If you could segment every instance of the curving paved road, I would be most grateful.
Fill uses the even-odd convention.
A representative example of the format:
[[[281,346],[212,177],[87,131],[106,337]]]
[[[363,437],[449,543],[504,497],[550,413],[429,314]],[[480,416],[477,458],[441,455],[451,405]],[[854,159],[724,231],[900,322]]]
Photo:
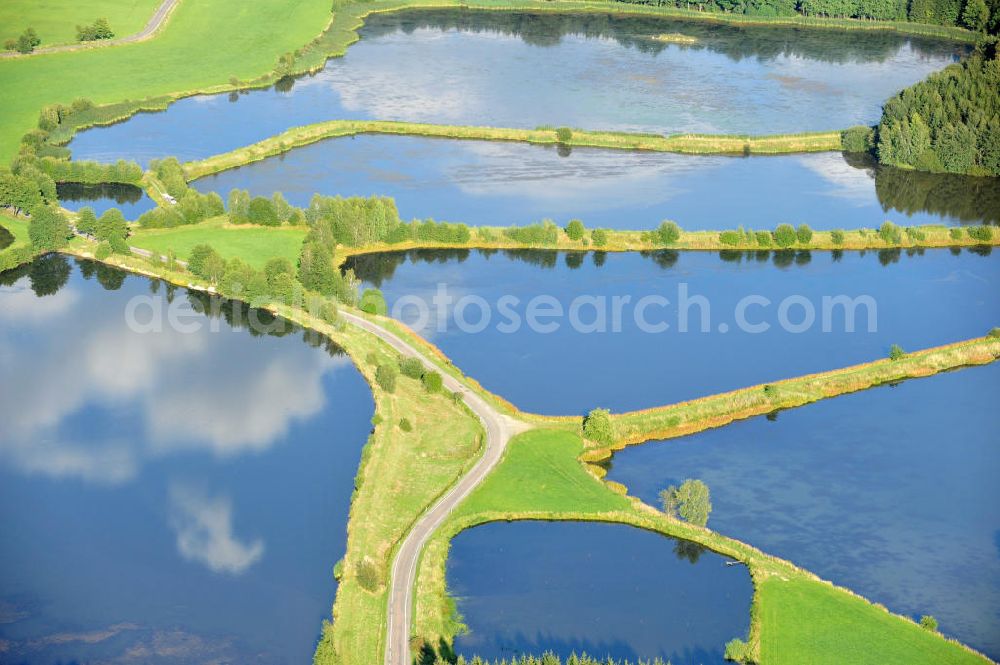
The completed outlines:
[[[180,0],[163,0],[142,31],[124,37],[107,40],[96,40],[92,42],[45,47],[36,49],[27,55],[15,52],[6,52],[0,53],[0,58],[30,57],[34,55],[73,51],[139,42],[151,38],[162,26]]]
[[[510,438],[528,427],[523,423],[502,414],[459,381],[443,373],[443,383],[449,390],[460,393],[464,402],[480,419],[486,432],[485,448],[481,458],[453,487],[422,515],[407,535],[398,551],[393,563],[389,584],[388,617],[384,665],[408,665],[412,663],[409,644],[416,570],[420,555],[428,539],[465,497],[469,495],[498,463]],[[346,321],[379,337],[405,357],[416,357],[429,369],[438,369],[426,357],[397,335],[366,319],[342,310],[341,315]]]

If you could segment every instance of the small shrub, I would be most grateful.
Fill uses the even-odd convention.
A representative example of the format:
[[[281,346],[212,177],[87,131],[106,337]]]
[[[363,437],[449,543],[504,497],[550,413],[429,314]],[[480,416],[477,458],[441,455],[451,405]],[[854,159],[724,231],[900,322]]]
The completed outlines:
[[[109,242],[105,241],[99,244],[95,252],[95,258],[98,260],[103,261],[107,259],[112,253],[112,248]]]
[[[404,376],[415,379],[420,379],[424,373],[424,366],[418,358],[414,357],[407,357],[400,361],[400,371]]]
[[[375,375],[376,381],[381,388],[390,393],[394,392],[395,390],[398,371],[395,365],[389,364],[382,364],[377,367]]]
[[[320,318],[325,322],[331,324],[335,324],[339,323],[339,314],[337,306],[334,302],[328,300],[323,302],[320,308],[319,313]]]
[[[766,397],[771,398],[775,397],[777,394],[777,390],[775,386],[771,384],[768,384],[763,387],[763,391]]]
[[[901,359],[905,357],[906,353],[900,346],[896,344],[892,344],[889,353],[889,357],[892,361],[896,361]]]
[[[598,408],[590,411],[583,421],[583,433],[586,438],[598,443],[607,444],[611,444],[615,438],[613,425],[609,410]]]
[[[443,380],[441,375],[435,371],[428,371],[422,375],[421,380],[425,390],[430,393],[436,393],[441,391],[443,387]]]
[[[8,40],[4,45],[10,50],[15,50],[23,54],[31,53],[37,46],[41,44],[41,40],[33,28],[28,27],[20,36],[17,40]]]
[[[399,426],[402,431],[407,432],[411,432],[413,428],[411,422],[406,418],[402,418],[399,422]]]
[[[689,523],[704,527],[707,523],[712,508],[709,488],[703,481],[695,479],[686,479],[679,487],[671,486],[660,492],[660,496],[664,513],[672,517],[678,516]]]
[[[750,645],[746,642],[738,638],[734,638],[726,644],[725,649],[724,658],[729,661],[740,663],[746,663],[750,662],[751,655],[750,650]]]
[[[887,220],[881,225],[878,234],[885,243],[894,245],[900,243],[902,239],[901,231],[899,227],[890,221]]]
[[[1000,337],[1000,327],[994,327],[988,332],[987,337],[995,339]]]
[[[756,243],[761,247],[770,247],[772,243],[772,233],[765,231],[759,231],[755,233],[756,239]]]
[[[572,219],[565,228],[566,235],[573,241],[579,241],[583,239],[585,231],[585,228],[581,220],[577,219]]]
[[[360,309],[364,312],[371,314],[386,315],[387,311],[387,306],[383,293],[378,289],[366,289],[362,295],[359,304]]]
[[[557,140],[561,143],[568,143],[572,139],[573,133],[571,129],[567,127],[561,127],[556,130],[556,136]]]
[[[841,139],[842,149],[847,152],[862,153],[871,151],[874,145],[874,132],[873,128],[865,126],[855,126],[844,130],[841,134]]]
[[[905,229],[906,234],[912,242],[922,242],[926,240],[926,234],[918,228],[910,226]]]
[[[334,566],[333,571],[333,575],[335,580],[339,581],[343,578],[344,570],[344,563],[343,559],[339,559]]]
[[[796,231],[796,235],[798,242],[804,245],[812,241],[813,231],[807,224],[801,224]]]
[[[363,589],[373,593],[377,591],[381,585],[381,577],[380,572],[376,564],[366,557],[357,567],[356,572],[356,577],[359,584]]]
[[[831,231],[831,239],[834,245],[842,245],[844,241],[845,237],[845,231],[839,229]]]
[[[606,245],[608,241],[608,236],[606,231],[602,229],[596,229],[591,233],[591,238],[592,242],[595,247],[602,247]]]
[[[775,230],[773,234],[775,243],[780,247],[790,247],[796,242],[797,236],[795,229],[789,224],[780,224]]]
[[[962,230],[959,228],[951,228],[949,231],[949,235],[951,239],[957,241],[962,239]]]
[[[736,231],[728,230],[720,233],[719,238],[720,242],[725,245],[734,246],[740,244],[743,239],[743,235]]]
[[[676,243],[679,239],[681,234],[681,230],[678,224],[669,220],[664,220],[655,231],[661,244],[668,245]]]
[[[108,242],[113,252],[117,254],[127,255],[131,252],[130,248],[127,242],[123,237],[116,235],[109,237]]]
[[[930,615],[923,615],[920,619],[919,623],[921,627],[925,629],[933,632],[937,632],[938,628],[938,622],[934,616]]]
[[[972,226],[967,228],[966,232],[970,238],[978,242],[983,242],[985,243],[991,241],[993,236],[992,229],[988,226],[983,225],[981,226]]]

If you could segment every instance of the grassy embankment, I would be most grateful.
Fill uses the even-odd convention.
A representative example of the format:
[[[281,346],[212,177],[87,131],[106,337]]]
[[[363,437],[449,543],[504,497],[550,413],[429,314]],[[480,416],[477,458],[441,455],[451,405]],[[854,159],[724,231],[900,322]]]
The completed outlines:
[[[40,48],[56,45],[77,43],[76,25],[91,24],[98,18],[107,18],[116,37],[123,37],[139,32],[150,19],[162,0],[47,0],[43,3],[36,0],[5,0],[0,6],[0,43],[12,38],[17,38],[27,27],[33,27],[41,40]]]
[[[758,661],[770,665],[844,665],[876,663],[941,664],[985,663],[986,659],[961,645],[919,627],[911,620],[894,614],[787,562],[717,533],[670,518],[632,498],[623,496],[587,472],[577,460],[584,444],[576,434],[551,430],[532,430],[512,440],[501,464],[446,522],[428,545],[421,561],[417,585],[415,634],[433,642],[436,636],[449,634],[459,625],[445,587],[444,571],[450,539],[460,531],[478,524],[515,519],[599,521],[621,523],[688,540],[747,564],[755,589],[748,636],[732,636],[747,639]]]
[[[172,249],[180,260],[186,260],[194,246],[208,243],[226,259],[241,258],[253,267],[262,268],[268,259],[276,257],[286,258],[294,265],[298,260],[304,238],[307,232],[307,228],[289,226],[273,227],[230,225],[227,217],[218,217],[198,224],[164,229],[136,229],[128,240],[130,245],[165,256]]]
[[[328,139],[363,134],[385,134],[473,140],[519,142],[547,145],[560,143],[554,129],[524,129],[466,126],[367,120],[334,120],[293,128],[254,144],[201,160],[184,164],[185,176],[189,181],[285,153],[293,149]],[[570,138],[562,142],[567,146],[696,154],[774,154],[842,150],[841,136],[839,131],[766,136],[681,134],[667,136],[645,133],[590,131],[574,129]]]
[[[926,239],[916,242],[905,235],[899,245],[886,244],[872,229],[845,231],[844,242],[839,245],[833,243],[830,232],[816,231],[808,244],[799,243],[783,250],[773,247],[725,245],[719,240],[719,231],[682,231],[679,241],[666,247],[656,243],[641,231],[607,231],[608,243],[598,248],[572,240],[563,231],[559,231],[557,243],[549,245],[531,245],[505,238],[501,227],[473,227],[470,241],[462,244],[450,243],[412,242],[354,247],[339,246],[335,256],[342,262],[351,256],[377,252],[417,249],[521,249],[618,252],[668,250],[731,251],[861,250],[883,250],[954,247],[984,245],[963,232],[960,239],[952,239],[948,226],[919,226]],[[255,265],[271,256],[283,256],[295,262],[307,231],[305,227],[267,227],[247,225],[230,225],[223,216],[197,224],[161,229],[147,229],[135,228],[128,242],[133,246],[165,254],[172,248],[183,261],[196,244],[209,243],[226,258],[239,256]],[[1000,245],[1000,233],[996,233],[987,245]]]
[[[916,240],[904,235],[898,244],[886,243],[873,228],[845,230],[843,243],[835,244],[831,231],[814,231],[809,243],[796,243],[789,247],[763,246],[755,244],[728,245],[720,241],[720,230],[693,231],[682,230],[678,241],[669,245],[658,244],[643,231],[606,230],[607,243],[596,247],[587,239],[580,241],[571,240],[563,230],[559,231],[557,241],[551,244],[529,244],[515,241],[502,235],[506,227],[472,227],[472,238],[466,243],[405,242],[392,244],[382,243],[361,247],[338,247],[337,256],[342,261],[350,256],[380,252],[414,249],[519,249],[620,252],[671,250],[708,251],[787,251],[810,250],[825,251],[848,250],[899,250],[958,247],[993,246],[1000,245],[1000,233],[995,233],[989,241],[975,240],[962,228],[958,238],[951,237],[951,228],[938,225],[926,225],[914,227],[925,235],[923,240]]]
[[[797,407],[816,401],[907,379],[923,377],[967,366],[988,364],[1000,357],[1000,337],[985,336],[910,353],[897,360],[887,358],[844,368],[754,386],[667,406],[614,415],[615,441],[610,447],[593,444],[584,459],[593,460],[606,457],[612,450],[654,439],[674,438],[725,425],[733,421],[766,414],[777,410]]]
[[[331,21],[328,2],[317,0],[261,0],[250,4],[231,0],[205,0],[181,3],[156,39],[129,45],[0,61],[0,76],[6,83],[0,95],[0,164],[14,157],[20,137],[35,126],[40,108],[55,103],[67,104],[82,96],[106,107],[80,114],[54,137],[66,142],[77,128],[119,121],[141,110],[159,110],[180,97],[201,93],[215,93],[269,84],[283,75],[316,71],[324,65],[326,58],[342,55],[358,38],[357,31],[368,14],[402,9],[462,7],[501,11],[590,12],[656,16],[743,25],[763,25],[885,31],[936,36],[962,42],[974,42],[975,34],[962,29],[906,23],[814,18],[800,16],[773,18],[715,14],[690,10],[599,1],[565,0],[376,0],[372,2],[336,2]],[[282,54],[294,54],[292,63],[279,70],[275,63]],[[100,88],[93,88],[92,81],[101,81]],[[273,30],[272,25],[281,25],[283,30]]]
[[[362,454],[348,526],[347,551],[342,564],[343,573],[333,611],[336,629],[324,626],[316,663],[378,663],[384,637],[388,573],[395,550],[420,514],[459,479],[478,458],[484,437],[479,420],[462,404],[454,401],[450,395],[426,392],[419,381],[399,376],[394,393],[385,392],[374,379],[377,365],[399,361],[396,352],[376,337],[351,326],[333,326],[299,309],[277,306],[269,309],[302,326],[324,333],[345,349],[371,386],[376,406],[375,425]],[[182,286],[206,290],[210,285],[184,271],[170,271],[165,265],[136,257],[111,255],[105,262],[133,272],[161,278]],[[374,592],[364,589],[356,573],[365,559],[373,563],[380,582]],[[75,237],[66,253],[93,259],[96,243]],[[399,424],[406,417],[413,429],[406,433]]]

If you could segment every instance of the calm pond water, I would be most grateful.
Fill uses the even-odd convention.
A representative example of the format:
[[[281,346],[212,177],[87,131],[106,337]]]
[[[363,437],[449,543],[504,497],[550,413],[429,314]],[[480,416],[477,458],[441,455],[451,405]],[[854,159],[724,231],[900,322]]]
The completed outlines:
[[[723,664],[724,643],[735,637],[746,637],[753,588],[745,566],[725,566],[726,559],[695,544],[621,525],[563,522],[516,522],[483,525],[461,533],[453,540],[447,564],[448,586],[471,633],[456,638],[455,649],[459,654],[498,658],[550,650],[566,657],[572,652],[631,659],[660,657],[677,665]]]
[[[118,208],[128,220],[135,220],[143,213],[156,207],[156,203],[140,188],[132,185],[106,183],[93,185],[73,183],[59,183],[57,187],[57,194],[61,205],[68,210],[77,211],[84,207],[91,207],[98,216],[112,208]]]
[[[698,157],[683,155],[575,149],[567,156],[555,148],[522,144],[369,135],[329,140],[193,182],[194,188],[226,194],[236,187],[264,197],[281,190],[294,205],[307,206],[313,193],[368,196],[375,194],[393,196],[404,218],[434,218],[480,225],[528,224],[549,217],[561,224],[578,217],[591,227],[637,229],[654,227],[666,217],[689,229],[752,228],[773,228],[780,223],[808,223],[816,229],[877,227],[887,218],[901,225],[932,223],[1000,222],[1000,184],[994,179],[928,174],[876,166],[863,157],[830,153],[770,157]]]
[[[172,154],[183,160],[202,158],[261,140],[293,126],[340,118],[370,118],[440,123],[533,127],[543,124],[632,131],[773,133],[836,129],[877,122],[882,103],[893,94],[968,52],[965,46],[886,33],[872,34],[781,28],[739,27],[655,18],[487,12],[449,9],[374,15],[360,31],[361,40],[315,76],[286,81],[272,90],[188,98],[172,105],[166,112],[141,115],[121,124],[83,132],[70,144],[76,159],[148,159]],[[677,31],[700,39],[694,47],[659,43],[652,36]]]
[[[659,490],[688,478],[702,478],[711,488],[713,507],[709,527],[794,562],[904,614],[936,616],[943,632],[983,651],[993,659],[1000,657],[1000,489],[996,482],[1000,466],[996,433],[1000,424],[994,400],[1000,386],[1000,365],[993,364],[845,396],[777,414],[775,422],[762,417],[681,439],[632,447],[615,455],[608,478],[627,484],[631,493],[655,505]]]
[[[462,370],[523,409],[550,414],[581,413],[599,405],[617,411],[645,408],[786,377],[836,368],[885,356],[893,343],[913,350],[982,335],[1000,320],[1000,301],[995,297],[1000,279],[1000,264],[995,257],[947,249],[911,255],[899,251],[843,252],[720,253],[663,251],[644,254],[564,253],[549,251],[491,252],[456,250],[398,252],[357,257],[348,264],[369,285],[380,285],[393,312],[439,346]],[[823,297],[858,299],[851,333],[843,306],[823,307]],[[620,304],[616,327],[615,297],[632,299]],[[649,298],[666,297],[668,305]]]
[[[344,552],[344,535],[353,481],[373,410],[370,391],[351,363],[335,346],[303,343],[302,332],[285,327],[287,337],[252,335],[220,318],[194,312],[190,303],[220,303],[91,263],[72,264],[55,255],[0,278],[0,397],[0,521],[0,640],[4,662],[57,663],[134,661],[148,663],[234,662],[245,663],[301,663],[310,661],[323,618],[328,618],[336,588],[331,569]],[[132,332],[126,322],[129,301],[146,298],[135,319],[148,324],[153,306],[175,313],[186,331]]]

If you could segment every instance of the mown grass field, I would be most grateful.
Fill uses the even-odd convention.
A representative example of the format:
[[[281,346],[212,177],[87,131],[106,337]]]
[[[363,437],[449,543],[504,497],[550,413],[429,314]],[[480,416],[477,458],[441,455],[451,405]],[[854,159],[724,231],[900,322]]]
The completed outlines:
[[[862,599],[823,583],[805,579],[783,580],[774,576],[760,584],[758,590],[761,613],[761,662],[770,665],[867,665],[875,663],[909,665],[981,665],[985,659],[918,626],[887,613]]]
[[[14,236],[14,241],[10,248],[31,244],[28,233],[28,220],[24,218],[20,218],[14,217],[5,212],[0,211],[0,225],[8,231]]]
[[[210,88],[226,84],[230,77],[242,79],[254,78],[272,70],[279,56],[303,46],[318,35],[330,20],[330,0],[199,0],[181,2],[163,31],[156,38],[142,43],[66,53],[48,54],[0,61],[0,164],[7,164],[15,154],[21,135],[35,127],[40,109],[47,104],[72,102],[75,98],[86,97],[100,104]]]
[[[192,248],[200,244],[209,244],[226,259],[238,257],[255,267],[262,268],[268,259],[276,257],[286,258],[296,265],[306,233],[306,228],[293,227],[228,226],[226,218],[217,218],[195,225],[183,226],[166,229],[137,229],[129,239],[129,245],[164,255],[170,250],[174,251],[178,259],[186,260]]]
[[[579,436],[566,431],[538,429],[527,432],[512,439],[505,454],[504,462],[488,478],[462,505],[457,515],[469,515],[501,508],[512,511],[580,511],[607,512],[629,509],[629,502],[625,497],[608,491],[607,486],[583,470],[577,459],[582,451],[582,443]]]
[[[17,37],[28,27],[33,27],[41,40],[41,47],[77,42],[76,25],[93,24],[97,18],[107,18],[116,37],[123,37],[139,32],[150,19],[162,0],[5,0],[0,5],[0,42]]]

